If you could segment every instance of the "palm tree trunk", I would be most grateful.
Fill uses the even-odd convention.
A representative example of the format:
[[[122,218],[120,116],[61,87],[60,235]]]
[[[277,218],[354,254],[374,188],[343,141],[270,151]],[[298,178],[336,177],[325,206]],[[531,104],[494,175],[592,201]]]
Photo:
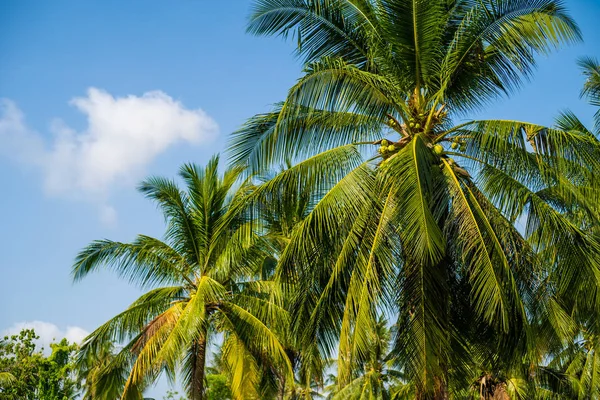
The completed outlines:
[[[285,384],[286,386],[285,375],[284,377],[282,373],[279,377],[279,384],[277,396],[277,400],[284,400],[285,394]]]
[[[194,344],[194,356],[195,358],[192,376],[190,400],[205,400],[205,386],[204,388],[205,376],[206,351],[208,327],[204,327],[201,335]]]
[[[436,400],[448,400],[449,398],[448,389],[447,391],[447,386],[443,379],[439,377],[435,377],[435,383],[436,389],[435,387],[436,392],[435,397]]]

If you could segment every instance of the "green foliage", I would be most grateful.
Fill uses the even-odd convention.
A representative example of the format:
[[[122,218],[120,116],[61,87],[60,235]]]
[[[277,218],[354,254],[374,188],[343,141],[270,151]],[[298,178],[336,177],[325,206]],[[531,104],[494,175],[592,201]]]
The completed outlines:
[[[368,333],[369,349],[368,354],[362,362],[358,363],[352,367],[352,379],[350,383],[339,385],[335,383],[328,388],[329,394],[328,398],[335,400],[347,399],[351,400],[374,399],[400,399],[410,395],[414,397],[414,386],[403,381],[403,373],[399,370],[394,369],[393,357],[389,357],[392,333],[387,320],[380,316],[371,327]]]
[[[23,399],[58,400],[73,399],[79,391],[79,385],[74,374],[74,357],[78,347],[74,344],[69,344],[66,339],[50,345],[52,351],[50,356],[46,357],[42,352],[43,349],[36,349],[35,340],[39,338],[32,329],[24,329],[19,334],[5,337],[0,342],[0,395],[0,399]]]
[[[231,391],[228,383],[228,379],[225,375],[217,374],[208,374],[206,378],[207,382],[207,400],[231,400],[232,398]]]
[[[0,342],[0,368],[3,372],[10,373],[14,379],[6,377],[8,386],[3,386],[1,396],[6,399],[17,398],[32,398],[38,385],[37,378],[40,363],[43,358],[42,354],[35,351],[36,347],[34,340],[38,338],[32,329],[23,330],[17,335],[6,337]]]
[[[163,396],[163,400],[186,400],[185,397],[181,396],[178,395],[180,394],[176,391],[169,390],[165,396]]]

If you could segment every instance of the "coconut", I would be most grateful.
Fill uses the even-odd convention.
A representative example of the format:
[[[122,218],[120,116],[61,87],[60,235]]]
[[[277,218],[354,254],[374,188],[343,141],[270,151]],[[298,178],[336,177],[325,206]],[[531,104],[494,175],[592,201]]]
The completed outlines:
[[[436,144],[433,148],[434,153],[438,154],[436,155],[441,155],[444,151],[444,149],[442,145],[438,144]]]
[[[385,139],[384,138],[381,142],[381,145],[386,146],[390,143]]]
[[[387,150],[391,152],[397,149],[396,148],[394,145],[389,145],[387,148]]]

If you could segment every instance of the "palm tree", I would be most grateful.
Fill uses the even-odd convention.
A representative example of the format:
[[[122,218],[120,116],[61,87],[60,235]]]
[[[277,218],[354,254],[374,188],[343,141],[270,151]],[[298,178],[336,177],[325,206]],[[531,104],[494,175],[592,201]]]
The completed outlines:
[[[346,386],[331,391],[330,400],[346,399],[351,400],[395,400],[415,398],[410,386],[403,383],[403,376],[402,372],[393,368],[393,363],[388,358],[388,352],[391,342],[391,331],[388,326],[388,321],[380,316],[375,325],[371,327],[371,331],[369,335],[369,355],[364,363],[354,366],[353,374],[354,379]]]
[[[290,158],[298,163],[258,189],[267,193],[282,185],[308,186],[319,199],[295,231],[279,262],[278,275],[303,297],[295,306],[292,319],[302,321],[295,331],[305,345],[316,343],[327,356],[337,352],[339,385],[350,384],[352,365],[368,358],[368,330],[382,311],[398,315],[394,354],[421,399],[443,399],[470,386],[480,360],[510,364],[525,354],[534,357],[531,317],[551,313],[539,291],[543,277],[554,284],[548,292],[557,300],[568,299],[594,307],[588,293],[598,293],[600,245],[594,236],[573,221],[553,199],[561,196],[569,199],[569,207],[595,219],[599,213],[579,184],[599,169],[600,144],[594,135],[545,127],[518,121],[470,121],[457,125],[452,122],[518,87],[533,71],[537,54],[543,54],[564,43],[580,39],[579,31],[559,0],[485,0],[481,1],[397,0],[256,0],[249,28],[255,34],[295,35],[305,64],[304,74],[272,112],[255,116],[233,135],[230,150],[232,162],[258,172]]]
[[[600,359],[596,356],[598,327],[598,308],[593,303],[582,301],[576,292],[574,297],[556,290],[562,283],[561,275],[552,272],[552,268],[557,266],[556,254],[560,251],[560,244],[543,250],[539,255],[545,265],[550,267],[544,284],[539,287],[537,297],[545,303],[548,312],[535,318],[538,325],[533,327],[535,331],[537,358],[529,357],[530,364],[496,364],[494,369],[489,364],[481,369],[486,372],[480,375],[474,385],[475,390],[481,397],[493,399],[514,397],[537,398],[567,398],[590,399],[600,396]],[[597,238],[600,231],[597,219],[597,206],[590,204],[591,215],[585,209],[574,204],[568,193],[551,186],[539,191],[549,201],[573,223]],[[587,78],[581,94],[594,106],[600,106],[598,95],[600,91],[600,64],[592,58],[583,58],[578,62]],[[572,111],[564,111],[557,117],[556,126],[561,130],[580,137],[598,137],[600,124],[593,130],[586,127]],[[583,168],[578,171],[578,188],[587,198],[598,198],[594,174],[594,166],[587,172]],[[595,291],[596,282],[589,286],[591,293]],[[585,294],[585,282],[580,283]],[[596,123],[600,114],[596,113]]]
[[[167,226],[164,241],[140,234],[131,244],[105,240],[94,241],[80,252],[73,267],[74,280],[79,280],[101,267],[106,267],[148,291],[124,311],[101,326],[89,335],[82,347],[82,356],[97,354],[109,340],[126,343],[106,369],[127,367],[128,375],[123,390],[123,398],[136,398],[135,390],[154,380],[163,370],[172,377],[179,370],[189,398],[195,400],[205,399],[205,359],[211,333],[222,332],[225,337],[224,350],[229,367],[236,371],[233,389],[244,379],[244,368],[255,358],[268,360],[285,372],[291,370],[288,358],[269,326],[274,321],[287,319],[276,306],[265,299],[257,276],[262,263],[269,254],[263,240],[256,234],[245,200],[252,187],[247,182],[237,183],[241,168],[228,169],[221,177],[218,171],[218,157],[213,157],[204,169],[192,164],[183,165],[179,174],[187,186],[182,191],[174,181],[157,177],[149,178],[140,185],[140,191],[156,203],[164,215]]]
[[[561,376],[560,386],[552,388],[554,393],[560,394],[567,398],[582,400],[594,399],[600,397],[600,356],[596,353],[599,345],[598,338],[586,332],[582,334],[580,338],[571,344],[565,347],[561,352],[553,355],[553,358],[548,367],[557,375]]]
[[[584,399],[596,398],[600,396],[600,358],[597,353],[600,345],[600,321],[597,313],[598,305],[579,301],[578,297],[564,297],[554,300],[561,305],[561,309],[568,318],[566,326],[570,328],[563,339],[563,345],[557,344],[548,352],[552,360],[548,365],[557,375],[561,375],[569,384],[564,384],[556,391],[564,393],[571,398]],[[579,65],[586,79],[581,94],[593,106],[598,108],[595,115],[595,125],[591,130],[571,111],[562,112],[557,119],[557,124],[562,130],[583,136],[593,136],[598,137],[600,133],[600,62],[593,58],[587,57],[579,60]],[[600,237],[600,226],[594,214],[591,216],[583,210],[570,207],[569,198],[554,195],[554,200],[576,225],[588,231],[596,237]],[[580,180],[580,186],[584,188],[587,196],[595,201],[597,206],[598,194],[595,175],[591,173]],[[591,291],[595,295],[594,288],[590,287]]]
[[[117,358],[117,351],[113,342],[104,342],[97,347],[94,351],[80,352],[80,356],[77,361],[76,366],[80,382],[83,382],[83,389],[82,398],[85,400],[114,400],[120,398],[129,374],[127,363],[120,362]],[[134,399],[141,398],[144,389],[143,385],[137,385],[129,389],[129,397]]]

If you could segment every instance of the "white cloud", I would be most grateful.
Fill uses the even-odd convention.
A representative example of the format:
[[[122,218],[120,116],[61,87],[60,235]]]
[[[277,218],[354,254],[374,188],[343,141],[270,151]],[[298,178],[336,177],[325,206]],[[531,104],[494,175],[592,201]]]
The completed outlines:
[[[24,329],[34,329],[36,334],[39,338],[36,342],[37,345],[44,348],[46,352],[50,352],[50,343],[56,342],[66,338],[71,343],[75,343],[80,344],[89,333],[82,328],[75,326],[68,326],[63,330],[54,324],[47,322],[39,321],[18,322],[2,332],[2,337],[17,334]]]
[[[103,90],[90,88],[86,96],[72,99],[69,103],[86,116],[87,122],[85,129],[78,131],[59,119],[54,120],[49,129],[52,135],[50,146],[45,143],[42,135],[28,127],[23,114],[13,101],[5,99],[0,101],[0,152],[24,164],[39,168],[43,175],[45,191],[50,195],[89,200],[98,204],[100,220],[110,224],[116,222],[116,212],[106,201],[115,187],[135,185],[145,172],[145,168],[161,153],[174,144],[185,142],[195,144],[213,139],[218,131],[217,123],[201,109],[188,109],[161,91],[148,92],[140,96],[115,97]]]
[[[0,99],[0,155],[15,159],[19,161],[26,162],[33,164],[43,165],[43,162],[37,158],[44,152],[43,143],[41,137],[37,135],[26,127],[23,114],[16,105],[12,101],[5,99]]]

